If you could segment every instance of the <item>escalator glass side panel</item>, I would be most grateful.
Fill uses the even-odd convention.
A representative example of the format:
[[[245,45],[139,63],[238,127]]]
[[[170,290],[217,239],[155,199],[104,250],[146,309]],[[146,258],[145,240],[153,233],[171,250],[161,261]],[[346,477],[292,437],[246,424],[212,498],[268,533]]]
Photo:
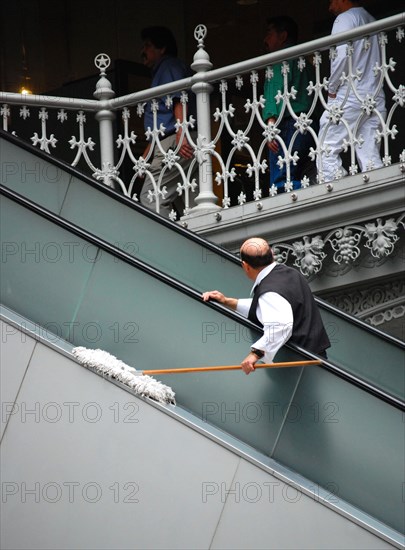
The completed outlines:
[[[69,173],[56,164],[47,161],[40,155],[32,153],[24,148],[20,148],[15,144],[0,136],[1,182],[1,184],[9,188],[35,202],[43,206],[54,213],[59,213],[66,195],[71,177]]]
[[[295,393],[273,456],[277,460],[318,483],[329,491],[331,501],[338,503],[339,498],[343,498],[371,515],[380,519],[399,532],[404,532],[405,508],[403,497],[405,434],[402,412],[337,377],[332,376],[320,367],[310,367],[305,370]]]
[[[258,333],[245,325],[142,270],[93,245],[8,199],[3,197],[4,214],[1,218],[3,236],[17,247],[4,264],[6,277],[1,280],[2,302],[11,309],[52,330],[56,325],[65,330],[59,335],[76,345],[104,349],[137,369],[195,367],[205,365],[239,364]],[[241,371],[162,375],[157,377],[174,388],[179,406],[306,476],[316,484],[338,488],[338,496],[356,505],[399,531],[403,477],[403,419],[401,413],[386,403],[318,367],[287,369],[261,369],[246,377]],[[298,355],[285,348],[276,357],[280,360],[294,360]],[[23,250],[33,250],[34,254],[22,255]],[[387,505],[388,493],[394,503]]]
[[[321,314],[332,345],[328,352],[328,357],[333,363],[366,380],[392,395],[405,401],[405,359],[404,350],[387,339],[376,336],[373,332],[363,328],[323,308]]]
[[[244,280],[242,271],[239,265],[191,239],[185,238],[183,234],[162,225],[152,218],[119,202],[83,183],[73,177],[62,210],[62,216],[88,231],[97,235],[121,249],[164,272],[182,281],[198,291],[203,292],[222,281],[228,283],[231,293],[249,292],[249,283]]]
[[[1,211],[0,219],[2,240],[2,259],[0,283],[1,293],[1,303],[39,324],[46,330],[62,338],[69,340],[69,334],[74,328],[74,321],[78,305],[86,287],[88,279],[97,259],[98,249],[89,243],[40,217],[10,200],[2,196],[0,201]]]
[[[4,184],[85,229],[97,235],[126,252],[192,287],[199,292],[217,288],[229,296],[248,297],[252,284],[244,275],[238,264],[203,245],[201,240],[197,242],[187,236],[187,232],[177,232],[175,224],[163,225],[139,210],[117,200],[115,195],[107,194],[81,180],[79,176],[63,171],[60,164],[56,166],[41,154],[37,155],[4,139],[0,139],[1,155],[11,163],[9,169],[3,171]],[[405,399],[405,362],[403,349],[353,321],[320,306],[321,311],[332,345],[328,352],[330,359],[345,370],[358,376],[400,399]]]

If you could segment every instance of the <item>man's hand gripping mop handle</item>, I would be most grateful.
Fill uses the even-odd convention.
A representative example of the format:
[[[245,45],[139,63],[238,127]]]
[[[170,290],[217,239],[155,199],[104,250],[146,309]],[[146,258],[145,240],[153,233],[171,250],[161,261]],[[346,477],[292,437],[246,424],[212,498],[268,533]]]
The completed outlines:
[[[222,366],[212,366],[188,368],[168,369],[161,369],[140,371],[140,373],[145,375],[168,374],[176,374],[198,372],[218,371],[233,370],[242,370],[240,365],[224,365]],[[300,366],[319,365],[323,362],[319,360],[309,360],[307,361],[281,362],[266,364],[256,364],[254,369],[265,368],[272,368],[291,367]]]

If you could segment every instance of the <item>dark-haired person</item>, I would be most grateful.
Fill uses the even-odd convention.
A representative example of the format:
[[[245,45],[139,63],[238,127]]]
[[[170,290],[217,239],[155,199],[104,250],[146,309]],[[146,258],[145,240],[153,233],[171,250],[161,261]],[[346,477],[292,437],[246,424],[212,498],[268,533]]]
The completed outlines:
[[[177,57],[177,43],[171,31],[167,27],[154,26],[145,28],[141,32],[142,45],[141,56],[144,65],[151,69],[152,77],[151,88],[166,84],[191,76],[191,70],[184,62]],[[156,127],[164,126],[164,138],[160,139],[161,150],[159,146],[155,145],[152,162],[149,169],[156,183],[164,166],[164,153],[170,149],[175,150],[177,146],[181,144],[178,154],[181,158],[177,161],[186,173],[193,157],[193,149],[185,137],[183,139],[181,130],[176,132],[176,120],[183,121],[183,106],[180,101],[180,94],[173,93],[172,97],[173,101],[171,105],[166,103],[166,97],[160,98],[158,105]],[[161,181],[160,189],[166,188],[166,195],[159,197],[159,210],[161,215],[168,218],[173,206],[182,201],[177,191],[177,184],[182,181],[178,168],[174,167],[166,170]],[[140,196],[140,200],[143,205],[152,210],[156,210],[155,188],[150,178],[147,175]],[[145,131],[153,130],[154,126],[152,103],[148,102],[145,109],[144,123]],[[149,146],[144,153],[144,159],[148,151]],[[189,98],[189,106],[193,98]]]
[[[266,79],[264,87],[264,97],[266,101],[262,114],[263,120],[267,123],[275,123],[282,113],[282,117],[277,127],[279,131],[278,137],[284,141],[286,148],[288,148],[294,135],[297,131],[295,125],[296,119],[286,106],[283,115],[284,102],[278,99],[280,91],[283,95],[285,90],[284,81],[284,74],[286,74],[288,94],[295,88],[295,97],[290,97],[290,103],[292,111],[297,117],[309,111],[312,103],[312,96],[309,96],[307,88],[313,76],[312,66],[307,64],[299,69],[297,59],[287,61],[285,68],[282,62],[273,64],[271,77]],[[298,36],[298,26],[292,18],[287,16],[277,16],[267,19],[267,31],[264,41],[264,47],[269,54],[297,44]],[[309,163],[309,151],[311,146],[315,147],[315,142],[309,131],[303,133],[298,132],[294,139],[291,155],[296,151],[299,157],[297,162],[290,161],[290,179],[293,189],[300,189],[305,170]],[[270,185],[275,185],[278,194],[284,192],[287,178],[286,162],[279,166],[279,156],[284,157],[284,152],[278,141],[275,139],[268,142],[269,153]],[[319,130],[316,125],[313,131]]]
[[[248,278],[254,281],[252,292],[253,297],[249,299],[239,299],[227,297],[217,290],[205,292],[202,296],[204,301],[214,300],[238,312],[263,327],[264,333],[262,337],[252,345],[250,352],[240,365],[247,375],[254,370],[255,364],[260,358],[267,362],[271,362],[279,349],[288,341],[292,342],[304,349],[321,356],[326,357],[326,349],[330,347],[330,342],[325,330],[319,311],[307,282],[303,276],[296,270],[274,261],[273,254],[270,246],[264,239],[255,237],[247,240],[241,246],[240,253],[243,269]]]

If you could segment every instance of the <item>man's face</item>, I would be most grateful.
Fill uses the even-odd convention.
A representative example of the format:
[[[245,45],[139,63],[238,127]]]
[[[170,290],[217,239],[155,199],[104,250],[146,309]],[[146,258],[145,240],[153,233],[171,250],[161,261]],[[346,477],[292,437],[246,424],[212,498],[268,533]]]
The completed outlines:
[[[266,52],[271,53],[279,50],[284,47],[285,41],[286,41],[287,33],[283,31],[284,32],[278,32],[274,26],[275,25],[269,25],[267,29],[266,35],[264,39],[264,44]]]
[[[346,0],[329,0],[329,11],[333,14],[337,16],[347,10],[348,8],[346,4]]]
[[[143,64],[152,69],[160,60],[163,57],[165,49],[163,48],[158,48],[147,39],[143,44],[141,51],[141,57]]]

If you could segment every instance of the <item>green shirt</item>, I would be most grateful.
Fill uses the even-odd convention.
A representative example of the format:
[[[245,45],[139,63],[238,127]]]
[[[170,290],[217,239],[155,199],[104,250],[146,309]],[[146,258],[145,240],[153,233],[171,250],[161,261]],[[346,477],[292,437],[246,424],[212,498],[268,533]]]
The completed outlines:
[[[307,87],[312,77],[313,70],[311,65],[306,64],[302,71],[298,68],[298,59],[288,61],[289,71],[287,76],[288,82],[288,90],[289,94],[293,85],[296,91],[296,99],[290,98],[290,103],[294,112],[298,115],[302,112],[305,113],[309,110],[313,100],[313,95],[308,95]],[[273,75],[270,79],[266,79],[264,87],[264,96],[266,100],[265,106],[262,115],[265,122],[271,117],[278,118],[283,106],[283,98],[277,103],[275,98],[279,90],[283,95],[284,91],[284,76],[282,72],[283,63],[278,63],[273,66]],[[287,106],[283,117],[290,116]]]

